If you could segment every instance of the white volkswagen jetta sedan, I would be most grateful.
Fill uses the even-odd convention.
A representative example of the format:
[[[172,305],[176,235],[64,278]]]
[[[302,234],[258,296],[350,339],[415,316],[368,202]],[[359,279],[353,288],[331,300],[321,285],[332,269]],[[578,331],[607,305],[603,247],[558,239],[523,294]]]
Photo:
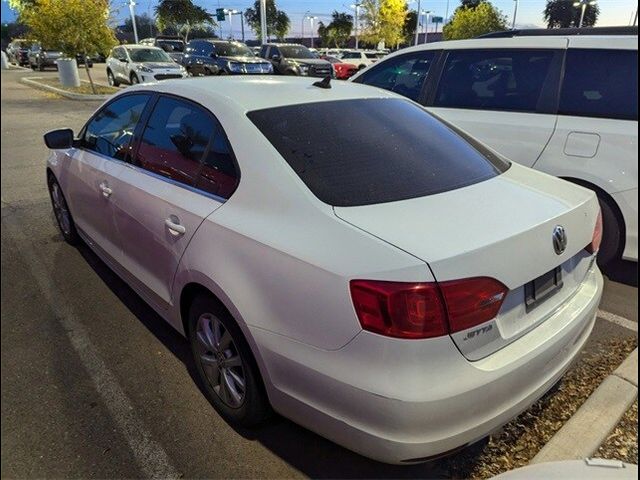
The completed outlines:
[[[598,201],[591,191],[508,161],[432,116],[416,103],[384,90],[347,83],[325,84],[304,78],[267,77],[190,79],[135,86],[113,97],[94,114],[75,138],[71,130],[57,130],[44,135],[50,150],[46,178],[62,235],[70,244],[82,239],[172,325],[189,338],[202,383],[219,413],[231,422],[249,426],[261,421],[270,409],[356,452],[389,463],[418,463],[478,440],[525,409],[558,381],[589,336],[602,290],[602,277],[594,262],[601,235]]]

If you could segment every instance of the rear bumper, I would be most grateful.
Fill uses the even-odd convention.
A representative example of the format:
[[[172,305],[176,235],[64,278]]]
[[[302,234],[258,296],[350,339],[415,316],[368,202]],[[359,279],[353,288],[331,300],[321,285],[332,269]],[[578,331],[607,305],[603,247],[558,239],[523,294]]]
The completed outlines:
[[[601,295],[603,282],[600,272],[594,267],[574,296],[551,317],[538,327],[494,354],[474,362],[466,361],[449,337],[410,341],[388,338],[362,331],[347,345],[338,351],[322,351],[262,330],[251,330],[270,378],[269,396],[275,410],[298,423],[360,454],[388,463],[416,462],[476,441],[510,420],[531,405],[559,380],[587,340],[592,329]]]

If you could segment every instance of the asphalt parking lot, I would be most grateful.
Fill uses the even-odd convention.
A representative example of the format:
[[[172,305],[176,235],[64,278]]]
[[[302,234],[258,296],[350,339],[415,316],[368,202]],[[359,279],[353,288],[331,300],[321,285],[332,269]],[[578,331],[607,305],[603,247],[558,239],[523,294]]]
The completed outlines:
[[[241,432],[228,425],[216,413],[199,388],[187,343],[85,247],[73,248],[64,243],[55,226],[45,182],[45,148],[41,135],[48,130],[68,126],[77,131],[100,102],[72,101],[29,88],[18,81],[21,76],[50,76],[56,72],[3,71],[1,89],[2,127],[1,131],[2,249],[1,375],[2,379],[1,475],[5,478],[66,477],[126,477],[293,478],[304,477],[331,478],[386,478],[447,477],[449,473],[442,462],[408,467],[387,466],[362,458],[278,416],[262,429]],[[598,340],[635,336],[635,332],[619,324],[638,321],[636,263],[618,262],[608,272],[601,312],[587,349],[596,348]],[[94,65],[94,80],[107,84],[103,64]]]

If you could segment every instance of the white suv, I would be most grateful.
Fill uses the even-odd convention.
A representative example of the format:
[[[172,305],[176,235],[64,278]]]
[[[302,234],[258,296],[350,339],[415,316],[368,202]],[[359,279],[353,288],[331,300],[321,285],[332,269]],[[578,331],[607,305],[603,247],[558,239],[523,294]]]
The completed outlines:
[[[122,83],[135,84],[170,79],[183,78],[188,76],[187,72],[184,67],[178,64],[161,48],[145,45],[127,45],[114,48],[106,61],[106,67],[108,82],[111,86],[118,86]]]
[[[362,69],[373,64],[377,61],[384,57],[384,53],[372,51],[351,50],[349,51],[345,51],[340,57],[341,60],[345,60],[349,63],[356,65],[358,69]]]
[[[544,35],[549,31],[503,33],[507,38],[485,38],[428,44],[402,50],[354,76],[352,81],[380,87],[402,94],[424,105],[434,114],[455,125],[514,161],[560,177],[594,190],[598,194],[604,219],[604,237],[599,259],[602,265],[616,258],[638,261],[638,40],[637,29],[623,31],[628,35],[575,35],[576,31],[562,31]]]

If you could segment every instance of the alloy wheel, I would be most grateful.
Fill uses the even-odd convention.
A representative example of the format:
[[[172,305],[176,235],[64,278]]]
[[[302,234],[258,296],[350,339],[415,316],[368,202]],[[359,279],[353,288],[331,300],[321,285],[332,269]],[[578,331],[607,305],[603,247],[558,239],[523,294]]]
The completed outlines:
[[[54,212],[60,228],[66,236],[71,234],[71,219],[68,207],[57,182],[54,182],[51,187],[51,194]]]
[[[224,404],[232,408],[239,408],[244,402],[246,391],[246,379],[241,357],[232,337],[231,333],[217,317],[209,313],[204,313],[198,319],[196,332],[197,342],[197,357],[207,380],[216,394]]]

